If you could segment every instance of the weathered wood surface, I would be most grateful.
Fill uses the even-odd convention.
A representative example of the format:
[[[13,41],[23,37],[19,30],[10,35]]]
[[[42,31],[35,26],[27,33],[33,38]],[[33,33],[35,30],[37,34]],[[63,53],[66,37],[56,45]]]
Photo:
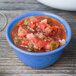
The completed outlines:
[[[13,50],[9,45],[6,39],[6,28],[4,31],[0,32],[0,76],[47,76],[48,73],[48,76],[51,76],[49,75],[54,76],[76,76],[76,12],[72,12],[64,11],[57,10],[43,5],[38,2],[35,0],[0,0],[0,12],[4,13],[7,17],[8,19],[8,23],[14,18],[19,15],[25,13],[33,11],[46,11],[54,13],[61,16],[62,17],[69,23],[72,31],[72,37],[71,41],[67,47],[65,48],[63,53],[61,57],[56,63],[49,67],[42,69],[34,69],[25,65],[18,59]]]

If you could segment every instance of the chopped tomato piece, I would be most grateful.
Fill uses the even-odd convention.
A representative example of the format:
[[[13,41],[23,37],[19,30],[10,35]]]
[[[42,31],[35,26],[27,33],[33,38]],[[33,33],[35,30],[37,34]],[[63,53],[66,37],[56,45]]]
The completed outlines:
[[[43,47],[45,47],[46,43],[47,42],[41,39],[35,38],[34,38],[30,40],[30,43],[33,44],[35,49],[39,49]]]
[[[48,43],[45,48],[45,49],[50,50],[51,50],[51,46],[50,43]]]
[[[25,30],[20,26],[18,30],[18,36],[21,37],[25,36],[27,33],[27,31]]]
[[[28,24],[32,29],[35,29],[36,27],[37,20],[34,16],[32,19],[31,18]]]
[[[39,24],[41,29],[43,30],[44,29],[47,27],[47,24],[43,22],[40,22]]]
[[[51,31],[51,27],[49,25],[45,30],[44,28],[44,32],[49,35],[50,35]]]
[[[33,16],[30,20],[30,23],[33,24],[37,23],[37,19],[34,17]]]
[[[26,39],[22,41],[21,44],[23,45],[27,45],[28,44],[28,40]]]
[[[46,41],[40,39],[40,41],[39,39],[37,44],[34,44],[36,45],[36,49],[40,49],[46,46]]]
[[[20,20],[17,25],[20,25],[24,23],[24,20]]]
[[[51,35],[55,35],[57,33],[57,29],[54,25],[53,27],[48,26],[44,31],[46,34]]]
[[[57,29],[54,25],[52,28],[51,26],[51,31],[50,35],[55,35],[57,33]]]
[[[33,29],[37,28],[36,27],[36,26],[37,25],[33,24],[28,25]]]
[[[30,41],[32,44],[37,43],[38,43],[38,42],[37,38],[33,37],[35,38],[30,39]]]

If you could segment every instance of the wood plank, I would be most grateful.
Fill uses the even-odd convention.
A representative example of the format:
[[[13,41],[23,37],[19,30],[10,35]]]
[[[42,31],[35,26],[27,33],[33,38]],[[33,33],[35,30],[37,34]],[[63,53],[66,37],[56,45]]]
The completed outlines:
[[[50,10],[49,6],[47,9],[47,6],[45,6],[41,4],[31,4],[19,3],[0,3],[0,10],[28,10],[28,9],[33,11],[34,10],[38,10],[38,11],[46,9],[46,10]]]
[[[54,69],[50,70],[37,70],[39,69],[32,70],[34,69],[30,70],[27,70],[26,67],[23,69],[19,69],[24,67],[18,67],[14,66],[16,67],[10,67],[9,65],[9,68],[2,68],[0,71],[1,73],[0,74],[22,74],[20,73],[25,74],[55,74],[53,73],[58,74],[74,74],[74,71],[72,69],[68,70],[64,69],[66,70],[57,70],[59,69],[53,70]],[[12,68],[14,69],[9,69]],[[16,70],[16,68],[17,68],[17,69]]]
[[[73,75],[67,74],[0,74],[2,76],[48,76],[46,75],[51,76],[75,76],[72,74]]]
[[[2,66],[0,66],[0,71],[3,70],[7,69],[8,70],[38,70],[39,72],[39,70],[43,71],[47,70],[45,71],[58,70],[76,70],[76,68],[72,68],[71,66],[69,67],[70,66],[65,66],[59,67],[61,66],[54,66],[56,67],[52,66],[44,69],[35,69],[25,65],[15,65],[17,66],[11,65],[7,65],[6,67]]]
[[[29,4],[27,3],[31,4],[29,3],[33,4],[32,3],[34,4],[35,3],[39,4],[37,3],[40,3],[35,0],[29,1],[31,0],[0,0],[0,3],[7,3],[5,4],[10,3],[24,3]]]

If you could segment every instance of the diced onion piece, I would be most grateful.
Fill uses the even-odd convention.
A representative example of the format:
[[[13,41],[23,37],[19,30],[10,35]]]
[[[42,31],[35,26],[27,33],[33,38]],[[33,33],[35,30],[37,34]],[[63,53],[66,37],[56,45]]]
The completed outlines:
[[[60,42],[60,45],[63,45],[67,42],[63,39],[58,41]]]
[[[43,20],[40,21],[46,23],[47,23],[47,19],[43,19]]]
[[[51,34],[51,27],[49,25],[48,27],[44,29],[44,32],[49,35]]]
[[[37,33],[34,35],[40,38],[44,38],[44,37],[43,33]]]
[[[57,28],[59,28],[59,26],[54,26]]]
[[[25,36],[27,33],[26,29],[25,31],[21,26],[18,28],[18,36],[21,37]]]
[[[26,38],[29,39],[34,38],[34,34],[32,32],[31,34],[27,34]]]
[[[48,43],[48,46],[47,44],[45,48],[48,50],[52,49],[51,48],[51,47]]]
[[[39,38],[44,38],[44,37],[43,33],[40,33],[39,36]]]

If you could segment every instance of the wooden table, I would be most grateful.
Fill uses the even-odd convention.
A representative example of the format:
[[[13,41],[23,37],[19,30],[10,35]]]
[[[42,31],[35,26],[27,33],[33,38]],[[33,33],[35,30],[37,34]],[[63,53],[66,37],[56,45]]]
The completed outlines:
[[[60,16],[66,20],[70,25],[72,32],[72,37],[71,41],[67,47],[65,48],[63,53],[61,57],[56,63],[49,67],[42,69],[34,69],[30,67],[25,65],[18,59],[13,50],[9,45],[6,39],[6,29],[5,29],[1,32],[0,33],[0,76],[76,76],[76,12],[71,12],[58,10],[48,7],[44,5],[43,5],[35,0],[0,0],[0,12],[4,13],[7,17],[8,19],[8,23],[14,18],[19,15],[25,13],[33,11],[46,11],[54,13]]]

